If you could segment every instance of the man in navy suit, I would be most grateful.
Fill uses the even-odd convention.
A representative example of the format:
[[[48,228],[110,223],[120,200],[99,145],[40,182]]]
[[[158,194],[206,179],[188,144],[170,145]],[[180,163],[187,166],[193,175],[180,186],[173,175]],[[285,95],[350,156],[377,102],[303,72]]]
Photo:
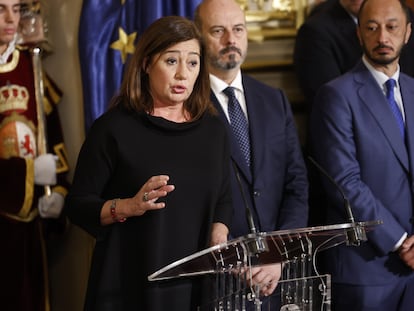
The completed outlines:
[[[399,58],[402,49],[409,39],[411,31],[407,7],[400,0],[366,0],[362,5],[359,14],[358,35],[363,51],[362,60],[349,72],[323,86],[317,94],[311,116],[311,147],[313,156],[342,189],[349,201],[356,221],[368,221],[379,220],[384,223],[367,232],[368,241],[357,247],[341,245],[326,251],[324,255],[326,272],[332,274],[332,301],[334,310],[373,310],[377,311],[400,310],[413,310],[414,294],[414,248],[413,225],[414,193],[414,79],[400,71]],[[323,179],[324,188],[332,203],[325,209],[328,224],[343,223],[347,218],[342,197],[327,179]],[[387,88],[389,78],[396,81],[396,86],[391,88],[394,95]],[[398,117],[397,119],[386,97],[390,97]]]
[[[196,10],[195,21],[202,33],[206,43],[212,93],[211,98],[222,119],[227,125],[231,145],[232,169],[234,173],[232,177],[232,190],[234,213],[230,233],[233,238],[249,234],[251,230],[246,220],[245,203],[242,196],[245,195],[253,215],[255,226],[259,231],[266,232],[284,229],[306,227],[308,211],[307,203],[308,195],[308,187],[306,169],[290,105],[284,93],[279,89],[275,89],[241,73],[240,67],[246,56],[248,43],[245,16],[240,6],[233,0],[204,0]],[[250,141],[250,166],[242,154],[240,146],[232,132],[227,111],[228,99],[224,92],[228,86],[233,87],[238,100],[248,121],[248,134]],[[281,272],[280,265],[270,265],[255,269],[253,273],[253,281],[260,283],[271,282],[267,288],[263,288],[263,295],[270,295],[275,288]],[[240,183],[237,179],[237,173],[240,177]]]
[[[316,93],[320,86],[352,69],[361,58],[362,50],[356,32],[358,13],[363,0],[326,0],[314,8],[308,18],[299,29],[296,38],[294,52],[294,65],[299,84],[305,98],[307,108],[310,110]],[[400,57],[401,71],[411,76],[414,76],[414,37],[409,40]],[[410,20],[414,21],[414,14],[410,10]]]
[[[357,17],[362,0],[327,0],[314,7],[309,16],[299,29],[296,37],[293,57],[294,61],[294,67],[299,86],[304,96],[305,108],[310,113],[317,90],[325,83],[343,74],[355,66],[361,57],[362,51],[356,33]],[[321,225],[324,220],[323,207],[326,203],[326,199],[321,191],[320,181],[313,165],[308,165],[308,175],[310,184],[309,195],[309,225]],[[306,137],[305,151],[308,155],[308,137]]]
[[[324,84],[352,69],[360,59],[362,55],[362,50],[357,35],[357,16],[363,0],[326,0],[315,7],[297,32],[294,51],[294,66],[297,78],[304,97],[306,108],[310,114],[317,90]],[[326,203],[326,199],[320,192],[320,181],[317,177],[313,166],[308,166],[308,171],[310,182],[310,212],[309,219],[310,225],[320,225],[323,221],[324,216],[320,210]],[[401,71],[414,77],[414,36],[412,36],[402,51],[400,58]],[[414,13],[410,9],[410,20],[414,22]],[[307,148],[308,138],[306,142]]]

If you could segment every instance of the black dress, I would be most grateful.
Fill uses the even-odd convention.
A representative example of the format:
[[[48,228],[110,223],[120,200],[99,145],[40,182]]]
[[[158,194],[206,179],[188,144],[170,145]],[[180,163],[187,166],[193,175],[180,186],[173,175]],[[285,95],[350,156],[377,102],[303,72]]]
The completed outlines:
[[[208,247],[210,230],[212,222],[221,222],[229,226],[232,211],[229,178],[229,151],[225,129],[218,118],[207,114],[195,122],[177,123],[140,113],[130,113],[118,108],[109,111],[96,121],[92,127],[80,151],[72,188],[67,197],[65,210],[72,222],[80,226],[96,238],[85,306],[85,310],[114,311],[132,310],[159,311],[194,311],[201,304],[200,297],[201,288],[197,277],[186,279],[182,278],[166,281],[148,282],[148,275],[169,264]],[[164,199],[166,207],[160,210],[150,211],[139,217],[131,217],[126,222],[100,227],[100,210],[107,199],[133,197],[145,182],[152,176],[162,174],[169,175],[171,184],[175,184],[175,190]]]

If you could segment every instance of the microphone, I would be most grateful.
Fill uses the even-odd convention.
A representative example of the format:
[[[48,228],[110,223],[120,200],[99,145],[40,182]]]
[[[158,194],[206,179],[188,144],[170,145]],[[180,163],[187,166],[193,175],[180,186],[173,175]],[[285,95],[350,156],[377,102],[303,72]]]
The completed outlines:
[[[266,242],[262,237],[258,236],[258,234],[253,217],[252,211],[250,207],[242,184],[239,170],[234,160],[232,158],[232,164],[236,177],[237,181],[243,200],[245,207],[245,213],[248,226],[250,231],[252,235],[254,235],[252,240],[247,244],[250,255],[255,254],[253,255],[257,255],[267,250],[268,250],[268,246]]]
[[[255,234],[257,233],[257,229],[256,229],[253,217],[252,212],[245,194],[241,181],[239,169],[233,159],[232,158],[232,163],[235,173],[238,184],[243,200],[245,207],[246,218],[249,229],[251,233]]]
[[[344,203],[344,207],[347,215],[349,223],[353,225],[351,230],[347,230],[347,245],[359,246],[363,241],[367,241],[366,233],[364,228],[359,223],[355,222],[353,214],[349,200],[345,194],[343,190],[333,178],[328,174],[324,168],[320,165],[310,156],[308,156],[309,161],[317,168],[320,173],[322,173],[337,190],[341,195]]]

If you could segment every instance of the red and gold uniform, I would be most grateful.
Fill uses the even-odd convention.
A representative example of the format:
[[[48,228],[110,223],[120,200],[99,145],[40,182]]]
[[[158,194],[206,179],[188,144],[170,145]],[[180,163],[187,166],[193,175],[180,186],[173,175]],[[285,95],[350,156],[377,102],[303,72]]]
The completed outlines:
[[[38,121],[36,100],[39,89],[36,85],[32,57],[28,48],[16,48],[5,64],[0,65],[0,241],[2,248],[0,259],[0,310],[27,311],[41,311],[50,310],[45,237],[48,228],[64,225],[63,219],[53,220],[40,218],[37,208],[39,198],[45,194],[45,188],[34,184],[34,159],[39,153],[37,143],[39,121]],[[61,92],[53,83],[44,72],[42,83],[44,87],[43,97],[44,126],[47,138],[48,148],[47,152],[55,154],[58,158],[57,165],[58,181],[56,185],[51,186],[51,191],[66,195],[68,186],[66,175],[68,168],[66,155],[58,112],[56,106],[61,96]]]

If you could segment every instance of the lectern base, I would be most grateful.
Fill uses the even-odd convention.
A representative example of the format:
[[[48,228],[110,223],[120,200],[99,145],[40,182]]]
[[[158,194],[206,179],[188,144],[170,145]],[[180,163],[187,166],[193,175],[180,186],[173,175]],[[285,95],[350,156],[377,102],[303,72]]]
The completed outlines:
[[[213,300],[209,303],[198,308],[197,311],[331,311],[331,280],[330,275],[313,276],[279,281],[278,290],[271,297],[258,297],[253,293],[251,288],[246,286],[237,278],[222,275],[216,284],[219,284],[220,288],[216,288],[216,292],[220,293],[220,297]],[[224,281],[226,288],[221,288]]]

